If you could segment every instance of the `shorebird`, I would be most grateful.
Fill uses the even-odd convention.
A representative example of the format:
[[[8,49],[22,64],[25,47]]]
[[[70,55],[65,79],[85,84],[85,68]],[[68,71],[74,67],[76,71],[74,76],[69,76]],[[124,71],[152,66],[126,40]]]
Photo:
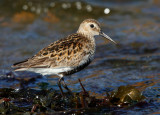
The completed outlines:
[[[90,64],[90,63],[93,59],[95,52],[95,46],[96,48],[95,40],[94,36],[99,35],[100,35],[106,38],[114,43],[117,43],[114,41],[101,30],[99,22],[93,19],[86,19],[81,23],[77,32],[57,41],[53,43],[52,43],[38,52],[37,54],[32,57],[20,62],[16,63],[12,66],[15,70],[16,71],[29,71],[39,73],[45,76],[50,76],[55,75],[59,76],[59,78],[58,85],[63,96],[63,93],[62,86],[70,92],[71,92],[69,88],[67,86],[64,81],[64,76],[70,75],[79,71],[83,69]]]

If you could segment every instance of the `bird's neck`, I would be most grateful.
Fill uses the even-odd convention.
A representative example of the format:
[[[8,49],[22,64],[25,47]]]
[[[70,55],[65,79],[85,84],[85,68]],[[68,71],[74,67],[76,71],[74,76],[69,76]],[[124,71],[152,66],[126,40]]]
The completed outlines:
[[[93,35],[88,33],[89,32],[83,31],[79,31],[78,29],[77,34],[79,34],[92,41],[95,42],[95,39]]]

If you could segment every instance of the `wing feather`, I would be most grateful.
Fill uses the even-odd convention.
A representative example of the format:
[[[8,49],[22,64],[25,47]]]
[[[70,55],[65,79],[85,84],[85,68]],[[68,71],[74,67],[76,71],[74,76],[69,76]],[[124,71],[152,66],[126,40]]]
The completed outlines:
[[[20,70],[26,68],[45,68],[50,67],[54,68],[59,67],[63,67],[68,65],[73,66],[79,63],[77,62],[79,61],[75,61],[78,63],[73,62],[73,60],[77,59],[76,56],[78,51],[82,50],[84,41],[82,40],[87,40],[84,37],[78,34],[72,34],[66,38],[59,40],[53,43],[39,51],[38,53],[31,58],[28,59],[24,61],[13,64],[13,66],[11,66],[17,70]],[[76,47],[77,46],[79,47]],[[75,56],[72,56],[73,55]],[[72,58],[73,57],[75,58]]]

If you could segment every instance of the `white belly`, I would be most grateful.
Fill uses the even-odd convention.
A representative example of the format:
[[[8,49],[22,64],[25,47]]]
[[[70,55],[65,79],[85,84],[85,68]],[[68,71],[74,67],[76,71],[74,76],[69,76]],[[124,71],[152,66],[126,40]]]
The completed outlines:
[[[74,68],[68,67],[63,67],[61,68],[30,68],[25,70],[28,71],[29,71],[42,74],[43,75],[59,75],[59,73],[66,72],[71,70]]]

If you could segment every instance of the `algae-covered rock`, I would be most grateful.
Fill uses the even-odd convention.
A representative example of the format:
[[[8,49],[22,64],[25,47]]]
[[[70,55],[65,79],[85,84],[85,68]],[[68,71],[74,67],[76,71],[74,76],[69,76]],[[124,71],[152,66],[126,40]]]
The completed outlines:
[[[132,86],[120,86],[117,91],[113,91],[110,96],[111,98],[111,102],[117,105],[122,104],[132,104],[134,102],[138,102],[144,99],[145,98],[139,90]]]

